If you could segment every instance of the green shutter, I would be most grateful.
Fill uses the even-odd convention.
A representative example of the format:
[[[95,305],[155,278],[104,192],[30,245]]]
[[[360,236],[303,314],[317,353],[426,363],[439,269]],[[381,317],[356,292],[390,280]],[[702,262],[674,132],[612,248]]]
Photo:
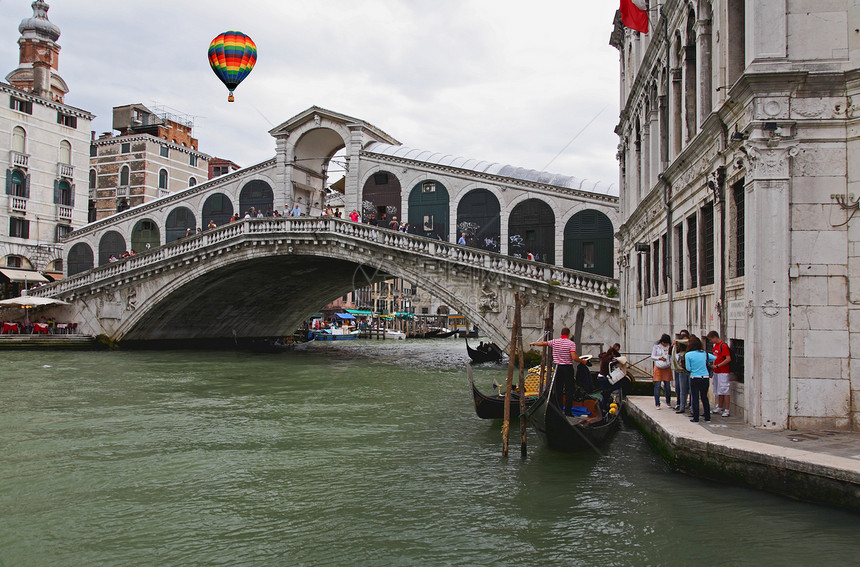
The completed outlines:
[[[60,197],[59,180],[55,178],[54,183],[54,203],[58,205],[61,201]]]
[[[8,195],[12,195],[12,171],[11,169],[7,169],[6,176],[6,194]]]
[[[24,197],[29,199],[30,197],[30,183],[31,175],[27,174],[24,179]]]
[[[74,207],[75,201],[75,184],[71,184],[70,191],[70,195],[69,206]]]

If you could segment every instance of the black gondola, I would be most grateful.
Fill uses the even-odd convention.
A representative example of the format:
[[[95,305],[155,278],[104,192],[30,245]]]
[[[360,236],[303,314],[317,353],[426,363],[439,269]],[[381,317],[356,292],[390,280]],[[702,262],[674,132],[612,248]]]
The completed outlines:
[[[476,349],[471,349],[466,338],[466,346],[468,355],[473,363],[495,362],[501,360],[503,356],[502,350],[494,343],[483,344]]]
[[[474,383],[472,368],[470,364],[467,364],[467,373],[470,385],[471,396],[474,403],[476,413],[480,419],[503,419],[504,415],[504,392],[500,387],[496,394],[491,396],[484,394],[478,390]],[[519,417],[519,396],[517,392],[512,392],[510,407],[510,414],[513,419]],[[527,408],[537,400],[537,398],[526,397],[526,406]]]
[[[575,403],[588,409],[589,415],[573,417],[564,415],[552,396],[552,391],[555,384],[555,376],[553,376],[550,386],[527,411],[527,417],[545,444],[552,448],[566,452],[576,452],[589,449],[594,449],[608,442],[612,435],[620,427],[620,414],[623,403],[623,394],[620,389],[613,390],[610,395],[615,411],[610,414],[609,408],[603,408],[598,400],[585,396],[583,400]]]

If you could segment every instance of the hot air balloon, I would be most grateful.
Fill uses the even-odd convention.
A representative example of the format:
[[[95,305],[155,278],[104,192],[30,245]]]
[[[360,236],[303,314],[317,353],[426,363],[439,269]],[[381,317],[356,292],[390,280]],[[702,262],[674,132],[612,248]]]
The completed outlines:
[[[257,48],[252,39],[243,33],[236,31],[227,31],[214,38],[209,46],[208,55],[212,69],[229,90],[228,102],[234,102],[234,90],[252,70],[255,65],[257,57]]]

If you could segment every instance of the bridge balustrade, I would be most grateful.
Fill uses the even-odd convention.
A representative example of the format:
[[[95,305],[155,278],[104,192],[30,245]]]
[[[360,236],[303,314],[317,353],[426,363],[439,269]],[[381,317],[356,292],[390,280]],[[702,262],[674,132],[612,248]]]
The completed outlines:
[[[605,296],[610,287],[617,284],[616,280],[606,277],[526,260],[419,236],[339,219],[299,217],[280,217],[280,218],[246,219],[190,236],[110,264],[96,268],[31,291],[32,296],[58,296],[86,287],[98,287],[99,283],[180,257],[192,252],[250,235],[273,236],[300,233],[334,233],[361,240],[371,241],[383,246],[490,270],[547,282],[553,285],[594,295]]]

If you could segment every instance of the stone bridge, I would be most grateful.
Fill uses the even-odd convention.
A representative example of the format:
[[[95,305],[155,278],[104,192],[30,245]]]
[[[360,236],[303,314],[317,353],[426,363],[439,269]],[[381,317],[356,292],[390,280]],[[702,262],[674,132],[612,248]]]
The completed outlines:
[[[421,286],[467,316],[499,344],[508,344],[515,290],[524,298],[524,339],[530,341],[539,338],[543,307],[549,302],[555,302],[555,325],[574,325],[578,318],[582,326],[581,340],[586,343],[612,343],[621,335],[617,300],[606,295],[617,280],[596,275],[409,234],[336,219],[284,217],[242,220],[163,245],[126,259],[100,266],[30,292],[34,295],[57,297],[71,303],[71,319],[80,322],[82,333],[103,334],[116,341],[204,340],[288,335],[323,304],[354,289],[394,275]]]

